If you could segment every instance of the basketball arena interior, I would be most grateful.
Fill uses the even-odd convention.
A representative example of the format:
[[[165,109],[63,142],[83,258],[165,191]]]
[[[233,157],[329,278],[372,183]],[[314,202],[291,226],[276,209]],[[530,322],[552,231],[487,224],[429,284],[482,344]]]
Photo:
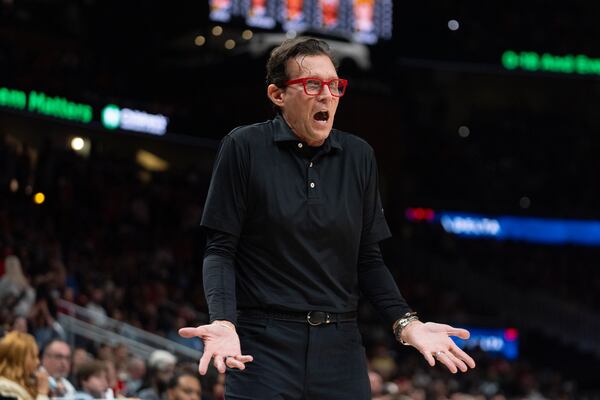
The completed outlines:
[[[134,398],[170,358],[155,350],[167,351],[177,361],[171,371],[197,371],[202,341],[179,337],[177,329],[209,322],[202,272],[205,237],[200,221],[220,140],[234,128],[271,119],[276,115],[266,93],[265,64],[272,50],[286,39],[309,35],[327,40],[349,85],[336,113],[335,128],[363,138],[373,147],[377,160],[381,198],[392,237],[380,243],[385,262],[403,295],[422,320],[442,322],[471,330],[470,340],[455,340],[478,364],[466,373],[453,374],[441,366],[430,367],[418,352],[395,341],[392,331],[367,300],[360,303],[358,319],[367,358],[373,399],[600,399],[600,258],[600,190],[597,179],[600,145],[600,53],[599,2],[581,0],[552,3],[536,0],[520,2],[348,0],[324,1],[226,1],[0,0],[0,280],[0,335],[19,329],[34,336],[40,349],[56,338],[67,342],[72,357],[69,374],[74,377],[81,363],[99,359],[106,363],[112,396]],[[213,368],[200,378],[203,400],[223,400],[223,377]],[[7,272],[10,263],[22,271],[18,290]]]

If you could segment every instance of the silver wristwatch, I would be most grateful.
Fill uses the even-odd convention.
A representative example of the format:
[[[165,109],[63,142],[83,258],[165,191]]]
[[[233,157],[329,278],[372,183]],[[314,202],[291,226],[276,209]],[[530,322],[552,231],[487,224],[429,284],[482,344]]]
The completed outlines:
[[[407,312],[404,316],[396,321],[393,325],[393,332],[395,337],[401,344],[406,345],[411,345],[401,339],[401,334],[404,328],[409,324],[414,321],[419,320],[416,312]]]

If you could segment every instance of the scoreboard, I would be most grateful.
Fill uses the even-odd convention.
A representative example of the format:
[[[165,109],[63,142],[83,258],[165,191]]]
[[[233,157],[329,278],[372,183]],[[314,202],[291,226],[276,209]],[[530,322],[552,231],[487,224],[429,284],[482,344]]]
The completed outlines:
[[[359,43],[374,44],[380,39],[391,39],[392,33],[392,0],[209,0],[210,13],[209,18],[216,22],[229,22],[233,19],[242,19],[248,26],[266,29],[301,32],[306,31],[316,32],[346,38]]]

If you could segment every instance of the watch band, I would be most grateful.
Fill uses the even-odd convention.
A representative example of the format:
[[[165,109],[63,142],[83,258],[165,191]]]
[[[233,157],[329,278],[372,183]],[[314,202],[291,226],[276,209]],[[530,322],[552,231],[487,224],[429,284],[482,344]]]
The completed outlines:
[[[401,344],[406,345],[411,345],[401,339],[401,334],[405,327],[409,324],[414,321],[419,320],[416,312],[407,312],[404,316],[396,321],[393,325],[393,332],[395,337]]]

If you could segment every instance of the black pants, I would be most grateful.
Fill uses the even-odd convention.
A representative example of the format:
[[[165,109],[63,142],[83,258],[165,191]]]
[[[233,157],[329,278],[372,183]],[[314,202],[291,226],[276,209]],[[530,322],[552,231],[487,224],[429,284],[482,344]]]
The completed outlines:
[[[306,323],[268,319],[256,320],[239,319],[237,328],[241,343],[242,354],[248,354],[254,356],[254,361],[246,365],[246,370],[228,369],[225,382],[225,400],[317,400],[342,399],[365,400],[371,398],[365,352],[356,322],[340,322],[327,325],[311,326]]]

